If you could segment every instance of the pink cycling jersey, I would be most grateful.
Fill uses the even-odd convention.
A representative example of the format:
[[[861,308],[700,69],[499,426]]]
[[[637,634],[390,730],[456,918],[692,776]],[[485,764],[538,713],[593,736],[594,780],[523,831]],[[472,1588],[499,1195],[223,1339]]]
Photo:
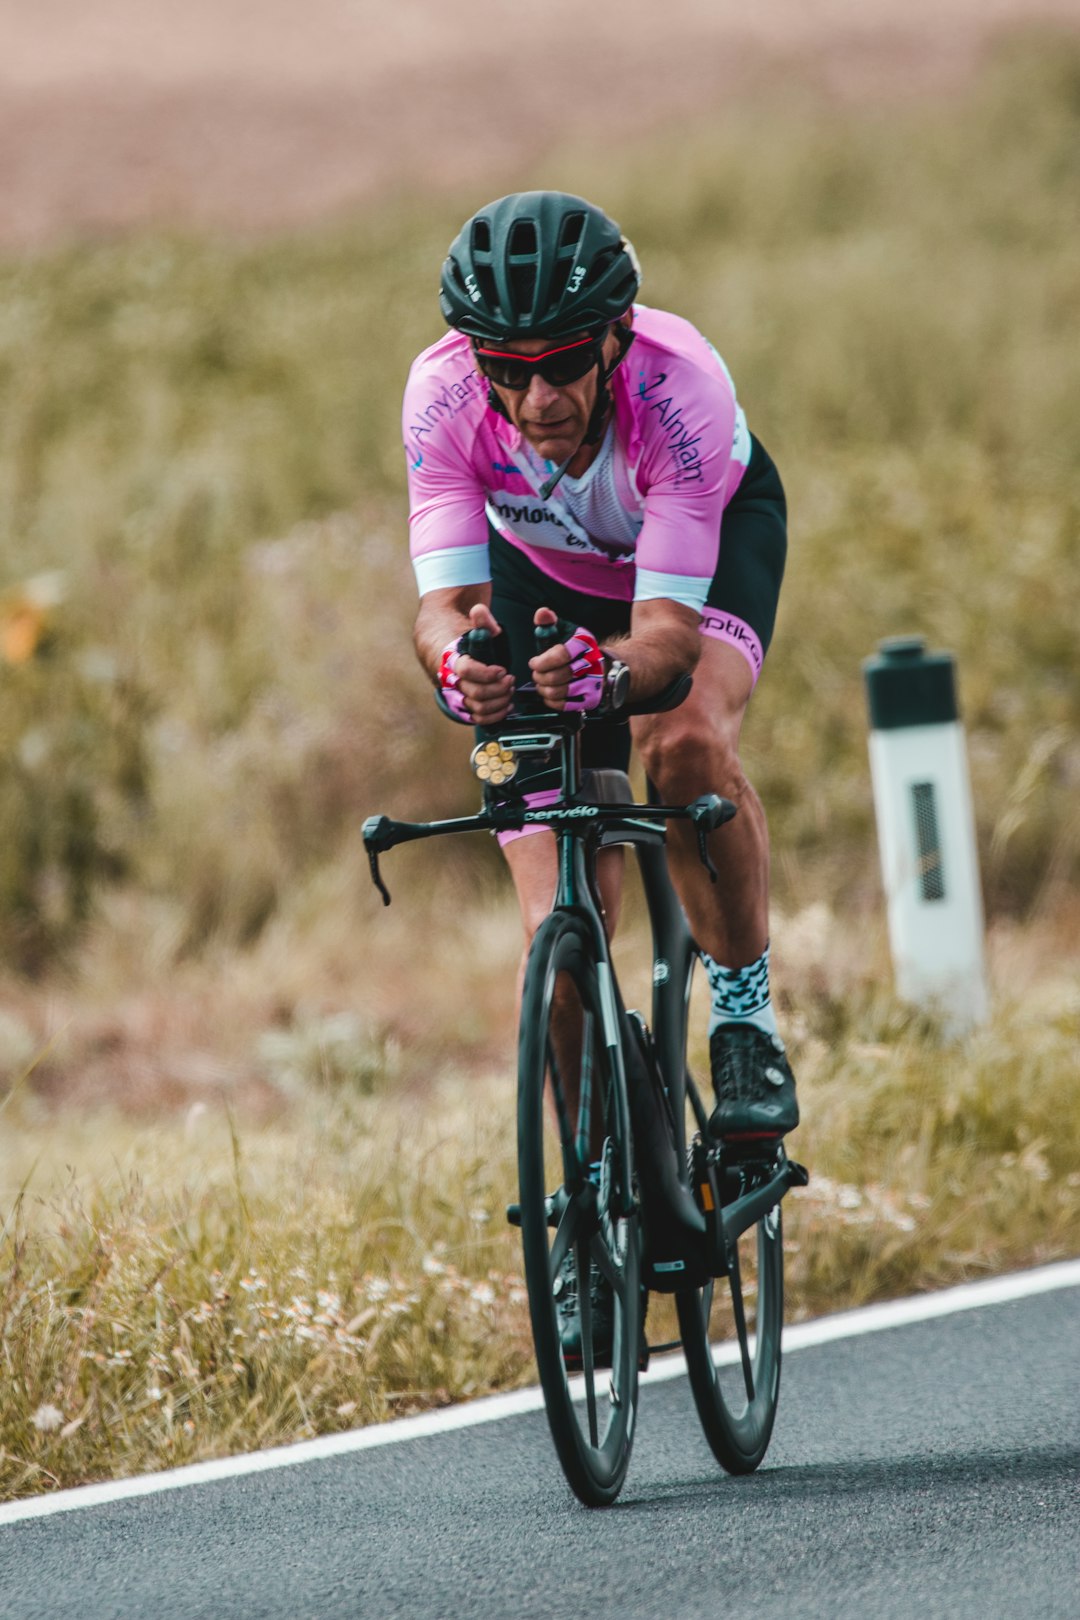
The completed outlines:
[[[605,452],[606,496],[592,501],[587,529],[582,520],[581,480],[563,480],[545,501],[539,491],[556,466],[540,457],[517,430],[487,404],[488,383],[476,370],[468,337],[454,330],[419,356],[410,370],[402,413],[410,492],[411,553],[419,592],[483,583],[490,579],[487,522],[552,579],[586,594],[624,600],[669,598],[701,611],[717,565],[722,513],[738,487],[750,458],[751,439],[727,368],[711,344],[688,322],[672,314],[639,305],[634,310],[635,341],[609,384],[614,404],[614,430]]]

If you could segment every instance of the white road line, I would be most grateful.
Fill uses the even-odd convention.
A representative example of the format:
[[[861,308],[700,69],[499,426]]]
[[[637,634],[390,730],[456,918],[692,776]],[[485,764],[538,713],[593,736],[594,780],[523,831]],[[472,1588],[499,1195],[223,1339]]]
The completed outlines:
[[[50,1494],[0,1506],[0,1526],[159,1493],[284,1468],[467,1428],[543,1409],[540,1389],[531,1388],[283,1447]],[[785,1328],[783,1339],[784,1354],[984,1307],[1007,1303],[1046,1292],[1080,1286],[1080,1259],[959,1286],[937,1293],[862,1308]],[[679,1354],[661,1359],[642,1377],[643,1386],[667,1381],[685,1374],[685,1359]],[[738,1360],[737,1346],[727,1344],[717,1355],[717,1362]]]

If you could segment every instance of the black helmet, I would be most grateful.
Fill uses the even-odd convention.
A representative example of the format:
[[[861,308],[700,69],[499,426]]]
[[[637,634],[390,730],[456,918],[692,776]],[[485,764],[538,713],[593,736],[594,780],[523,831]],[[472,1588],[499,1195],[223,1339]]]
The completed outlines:
[[[441,274],[440,307],[448,324],[472,336],[501,342],[516,336],[562,337],[613,323],[632,305],[641,281],[635,253],[616,225],[598,208],[581,198],[561,192],[535,191],[511,194],[483,207],[467,222],[451,246]]]

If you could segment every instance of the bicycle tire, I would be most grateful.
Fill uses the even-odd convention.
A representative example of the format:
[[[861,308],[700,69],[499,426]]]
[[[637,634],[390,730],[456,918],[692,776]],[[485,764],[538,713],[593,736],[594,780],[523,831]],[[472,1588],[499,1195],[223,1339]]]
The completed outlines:
[[[705,1436],[718,1462],[727,1472],[738,1475],[753,1472],[762,1462],[770,1442],[779,1398],[783,1309],[783,1222],[779,1204],[762,1219],[745,1233],[736,1246],[742,1257],[737,1274],[727,1278],[728,1292],[734,1292],[744,1275],[747,1252],[755,1250],[756,1291],[753,1348],[749,1355],[752,1391],[747,1387],[742,1358],[732,1359],[729,1344],[719,1356],[712,1347],[726,1279],[710,1282],[704,1288],[681,1291],[675,1299],[692,1395]]]
[[[624,1086],[604,1040],[605,1023],[595,951],[587,922],[570,910],[556,910],[541,924],[529,952],[523,988],[518,1057],[518,1143],[521,1232],[534,1347],[550,1432],[564,1475],[577,1497],[589,1506],[608,1506],[619,1495],[629,1463],[637,1412],[638,1363],[642,1326],[640,1222],[630,1189],[623,1185],[630,1164],[629,1115]],[[557,988],[560,999],[559,1040],[565,1052],[568,1000],[580,1006],[580,1068],[589,1074],[604,1131],[599,1188],[587,1179],[589,1152],[582,1153],[580,1118],[572,1131],[560,1128],[557,1150],[544,1127],[544,1092],[556,1099],[567,1090],[551,1035]],[[591,1282],[578,1288],[582,1367],[578,1378],[567,1365],[560,1336],[557,1296],[562,1260],[572,1250],[578,1277],[588,1268]],[[592,1337],[591,1275],[594,1264],[612,1283],[613,1332],[607,1392],[602,1395],[596,1374],[609,1370]]]

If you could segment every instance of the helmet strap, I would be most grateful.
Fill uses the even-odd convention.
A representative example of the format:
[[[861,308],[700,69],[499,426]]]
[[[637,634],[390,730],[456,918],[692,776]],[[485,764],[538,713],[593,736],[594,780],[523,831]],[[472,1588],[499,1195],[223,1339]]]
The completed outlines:
[[[497,394],[493,384],[489,382],[487,401],[489,407],[506,420],[510,420],[509,413],[504,404]]]

